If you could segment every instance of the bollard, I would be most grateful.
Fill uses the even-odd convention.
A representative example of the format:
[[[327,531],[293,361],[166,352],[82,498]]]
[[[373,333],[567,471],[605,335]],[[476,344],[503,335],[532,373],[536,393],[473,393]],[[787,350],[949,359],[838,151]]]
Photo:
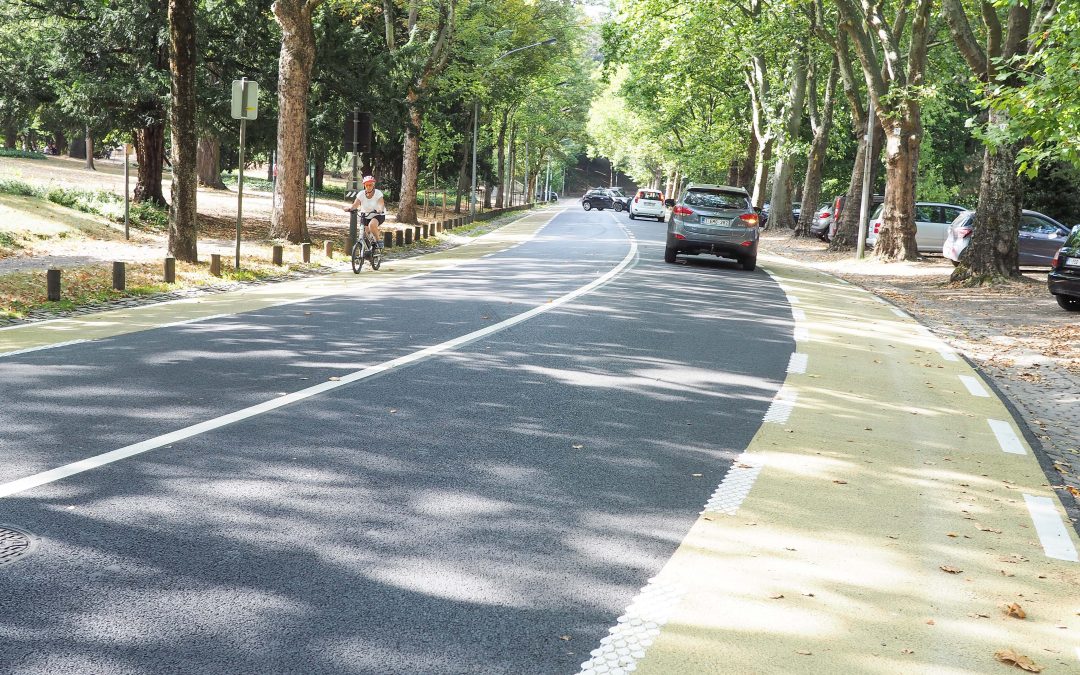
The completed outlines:
[[[419,243],[421,240],[421,226],[417,224],[414,228],[414,242]]]
[[[112,268],[112,286],[115,291],[124,291],[126,288],[126,266],[124,262],[114,261]]]
[[[302,262],[306,263],[310,263],[310,254],[311,244],[307,242],[301,243],[301,248]]]
[[[435,224],[435,230],[436,234],[441,233],[443,230],[443,222],[438,220]]]
[[[383,233],[384,239],[384,248],[389,248],[393,247],[394,243],[394,236],[393,232],[388,231]]]
[[[211,253],[210,271],[211,275],[217,277],[221,277],[221,255],[217,253]]]
[[[61,299],[61,269],[48,269],[47,274],[47,300],[55,302]]]
[[[394,231],[395,237],[395,246],[404,246],[404,236],[402,230],[399,229]]]
[[[351,235],[346,235],[346,255],[351,256],[354,247],[356,243],[355,238]]]
[[[413,228],[407,228],[404,232],[404,241],[405,245],[411,245],[413,242],[413,232],[414,232]]]
[[[324,243],[324,253],[325,257],[329,258],[333,258],[333,242],[327,239]]]
[[[275,265],[283,265],[283,245],[274,245],[272,248],[272,263]]]
[[[164,279],[165,283],[175,283],[175,267],[176,259],[173,257],[166,257],[164,263]]]
[[[427,224],[423,224],[421,227],[421,238],[425,239],[429,237],[430,226]]]

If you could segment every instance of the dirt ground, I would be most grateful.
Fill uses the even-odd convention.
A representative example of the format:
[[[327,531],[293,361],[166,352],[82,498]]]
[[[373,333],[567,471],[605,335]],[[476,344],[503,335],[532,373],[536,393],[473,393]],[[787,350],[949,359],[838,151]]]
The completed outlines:
[[[928,256],[920,263],[884,263],[870,255],[862,261],[855,261],[853,253],[834,253],[827,251],[827,244],[814,238],[792,238],[788,233],[765,232],[761,250],[801,262],[830,273],[873,292],[901,307],[975,363],[1012,402],[1042,445],[1061,480],[1054,485],[1067,504],[1071,498],[1080,506],[1080,316],[1060,309],[1046,288],[1046,270],[1024,270],[1024,279],[995,288],[964,288],[948,283],[953,264],[939,256]]]

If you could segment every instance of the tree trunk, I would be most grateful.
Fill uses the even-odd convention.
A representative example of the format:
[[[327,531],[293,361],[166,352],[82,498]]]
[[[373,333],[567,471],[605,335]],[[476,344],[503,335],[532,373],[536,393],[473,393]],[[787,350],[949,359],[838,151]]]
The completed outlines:
[[[196,125],[196,67],[195,0],[169,0],[168,8],[171,85],[171,137],[172,167],[171,202],[169,218],[168,250],[171,255],[181,261],[197,262],[197,163],[198,141]]]
[[[407,117],[404,134],[401,191],[398,207],[397,221],[401,223],[414,224],[418,223],[417,216],[416,203],[418,191],[419,165],[419,136],[422,120],[419,104],[419,95],[411,89],[406,97]]]
[[[221,178],[220,147],[220,141],[216,135],[207,134],[201,137],[198,142],[197,161],[197,172],[199,184],[216,189],[225,189],[226,187]]]
[[[757,153],[758,149],[758,139],[751,129],[747,145],[747,151],[741,166],[737,185],[751,192],[753,188],[753,178],[755,174]]]
[[[506,135],[508,124],[509,108],[503,112],[500,123],[497,141],[498,146],[497,155],[497,188],[498,192],[495,204],[495,208],[502,208],[507,204],[504,198],[505,186],[506,186],[505,177],[505,161],[506,157],[505,148]]]
[[[864,114],[861,125],[863,132],[858,136],[857,149],[849,186],[844,198],[844,206],[842,212],[834,214],[837,224],[836,230],[829,247],[830,251],[851,251],[857,246],[863,179],[865,163],[865,136],[866,122]],[[873,142],[871,168],[872,173],[870,181],[872,194],[880,165],[879,158],[885,132],[875,123],[873,130]],[[870,212],[874,210],[873,201],[871,201]]]
[[[326,167],[326,153],[324,150],[316,153],[315,160],[314,183],[314,188],[316,192],[324,190]]]
[[[138,167],[136,185],[134,189],[133,198],[134,202],[147,202],[160,206],[167,206],[162,189],[162,181],[164,150],[164,124],[154,124],[132,132]]]
[[[15,149],[16,143],[17,130],[13,120],[8,119],[4,126],[4,136],[5,140],[4,147],[7,149]]]
[[[275,0],[272,6],[275,18],[282,30],[282,41],[279,58],[277,149],[277,175],[269,236],[298,243],[308,240],[306,217],[306,168],[308,144],[308,99],[315,56],[315,36],[312,24],[312,12],[317,3],[310,0]]]
[[[789,147],[798,141],[802,121],[807,79],[807,62],[804,49],[800,47],[792,67],[788,103],[783,114],[783,136],[781,151],[775,166],[770,204],[770,218],[767,226],[774,229],[794,229],[794,223],[791,206],[792,202],[791,187],[793,168],[793,157]]]
[[[758,140],[757,156],[755,160],[756,164],[754,178],[752,186],[752,204],[754,208],[760,208],[764,205],[768,176],[768,165],[771,159],[774,139],[769,137],[762,142]]]
[[[800,216],[794,236],[807,236],[817,210],[817,204],[820,199],[821,183],[830,132],[832,127],[835,90],[838,78],[838,61],[834,56],[829,73],[820,114],[816,104],[816,84],[811,89],[811,122],[814,133],[808,158],[808,164],[802,191],[802,207]]]
[[[921,129],[917,106],[911,101],[909,105],[910,114],[905,118],[890,120],[885,136],[886,192],[882,217],[882,224],[875,247],[875,253],[880,258],[888,260],[916,260],[920,258],[916,245],[915,198]]]
[[[968,285],[978,285],[1020,276],[1018,265],[1018,226],[1022,208],[1023,184],[1016,173],[1015,162],[1019,147],[1014,144],[1002,144],[995,148],[989,145],[984,148],[983,168],[971,242],[961,255],[960,262],[952,274],[952,281],[963,282]],[[989,128],[997,128],[1007,123],[1004,112],[990,107]]]
[[[459,166],[457,188],[457,192],[455,200],[455,213],[461,213],[462,209],[462,200],[469,192],[470,187],[468,169],[469,165],[470,149],[471,147],[469,142],[462,143],[462,160]]]
[[[94,163],[94,150],[92,134],[90,129],[88,126],[85,130],[85,141],[86,145],[85,160],[85,168],[89,170],[96,170]]]
[[[67,150],[68,142],[65,134],[63,130],[57,130],[54,135],[54,144],[57,154],[64,154]]]

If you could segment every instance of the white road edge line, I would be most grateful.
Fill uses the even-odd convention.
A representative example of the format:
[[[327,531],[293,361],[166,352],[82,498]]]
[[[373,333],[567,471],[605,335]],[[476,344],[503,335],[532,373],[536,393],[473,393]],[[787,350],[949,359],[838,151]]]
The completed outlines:
[[[1037,497],[1024,493],[1024,498],[1046,556],[1050,558],[1073,562],[1080,562],[1080,558],[1067,530],[1050,497]]]
[[[893,307],[894,308],[890,308],[892,312],[893,313],[897,316],[903,318],[908,318],[908,315],[903,311],[897,308]]]
[[[85,343],[91,341],[87,339],[77,339],[74,340],[28,348],[0,353],[0,358],[2,358],[34,352],[46,350],[61,347]]]
[[[939,353],[945,361],[959,361],[960,358],[955,352],[943,347],[938,349]]]
[[[979,381],[975,377],[966,375],[958,375],[959,378],[971,395],[979,397],[989,397],[990,395]]]
[[[796,342],[806,342],[810,340],[810,337],[808,329],[803,327],[795,327],[793,333],[793,337]]]
[[[792,308],[792,316],[795,321],[806,321],[806,314],[804,310],[797,308]]]
[[[630,238],[630,250],[621,262],[602,276],[562,296],[490,326],[365,369],[252,406],[178,430],[95,456],[0,485],[0,498],[4,498],[127,458],[174,443],[253,417],[287,406],[352,383],[375,376],[459,347],[528,320],[538,315],[570,302],[615,278],[637,257],[638,249],[637,242]]]
[[[787,372],[791,374],[805,374],[808,363],[808,354],[795,352],[790,355]]]
[[[1027,454],[1023,445],[1016,434],[1013,430],[1012,425],[1005,421],[994,419],[987,419],[988,423],[996,438],[1002,450],[1007,453],[1014,454],[1023,455]]]

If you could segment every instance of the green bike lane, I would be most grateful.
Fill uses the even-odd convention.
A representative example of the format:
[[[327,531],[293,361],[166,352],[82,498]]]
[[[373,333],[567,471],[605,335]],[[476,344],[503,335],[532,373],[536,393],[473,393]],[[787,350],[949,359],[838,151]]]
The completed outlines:
[[[792,262],[770,257],[762,263],[790,297],[797,345],[785,383],[748,448],[734,464],[669,562],[643,589],[582,666],[581,673],[979,673],[1016,671],[1008,659],[1025,657],[1046,672],[1080,672],[1080,546],[1074,526],[1006,405],[963,359],[906,314],[862,289]]]

